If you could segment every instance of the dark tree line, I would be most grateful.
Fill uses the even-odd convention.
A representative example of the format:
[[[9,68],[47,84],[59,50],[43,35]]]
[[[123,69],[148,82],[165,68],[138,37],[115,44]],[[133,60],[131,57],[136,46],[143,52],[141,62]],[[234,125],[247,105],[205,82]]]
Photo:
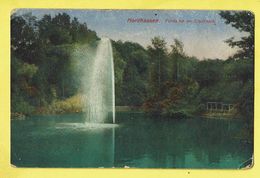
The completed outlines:
[[[199,114],[205,111],[207,101],[218,101],[235,104],[238,114],[251,118],[253,113],[253,73],[254,51],[254,19],[252,14],[248,12],[234,12],[225,11],[219,13],[228,25],[248,34],[248,35],[236,41],[232,38],[226,41],[231,47],[239,47],[238,53],[226,60],[214,59],[199,60],[195,57],[185,54],[183,43],[177,39],[173,39],[169,50],[164,39],[158,36],[151,39],[151,44],[146,49],[137,43],[117,41],[112,41],[115,68],[116,96],[116,105],[138,106],[150,113],[157,115],[171,117]],[[88,44],[94,47],[99,38],[94,31],[90,30],[85,23],[80,23],[76,18],[72,19],[64,13],[55,16],[45,15],[39,20],[29,14],[21,16],[12,15],[11,22],[11,55],[12,105],[12,112],[19,112],[27,114],[32,113],[36,108],[48,105],[54,101],[69,98],[80,93],[80,81],[75,78],[71,54],[75,43]]]
[[[69,15],[64,13],[52,17],[49,15],[45,15],[39,20],[30,14],[27,14],[20,16],[13,14],[11,18],[11,90],[12,112],[19,112],[27,114],[31,113],[38,107],[46,106],[55,100],[60,100],[74,95],[78,92],[80,85],[79,81],[74,78],[71,54],[74,44],[79,43],[88,43],[92,45],[99,39],[94,31],[90,30],[85,23],[80,23],[76,18],[71,19]]]
[[[173,39],[170,50],[165,46],[167,45],[164,39],[158,36],[151,39],[151,45],[146,49],[135,43],[118,41],[113,43],[114,49],[124,64],[120,84],[117,91],[117,105],[134,105],[141,106],[147,111],[156,115],[175,116],[194,114],[198,114],[204,112],[208,101],[214,101],[234,104],[237,110],[237,114],[251,118],[253,117],[253,104],[254,52],[254,16],[249,12],[241,12],[221,11],[220,15],[226,23],[246,34],[245,36],[235,41],[233,37],[225,42],[232,47],[237,47],[238,51],[226,60],[214,59],[208,59],[200,61],[195,57],[187,56],[184,51],[183,43],[177,39]]]

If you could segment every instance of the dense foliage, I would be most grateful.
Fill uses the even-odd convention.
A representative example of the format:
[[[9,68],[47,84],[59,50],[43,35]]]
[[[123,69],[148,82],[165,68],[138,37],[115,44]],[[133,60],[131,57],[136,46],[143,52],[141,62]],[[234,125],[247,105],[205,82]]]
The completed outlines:
[[[239,48],[238,52],[233,55],[232,58],[239,59],[244,58],[248,58],[253,59],[254,57],[254,14],[251,13],[253,12],[247,11],[239,11],[241,12],[233,11],[221,11],[219,15],[224,19],[226,24],[228,24],[237,29],[241,32],[246,33],[247,35],[238,40],[233,37],[230,38],[225,41],[232,47],[239,47]]]
[[[12,83],[11,90],[12,112],[18,112],[28,114],[32,113],[35,109],[49,104],[56,100],[64,99],[73,96],[78,92],[80,85],[79,81],[74,74],[73,65],[75,65],[70,55],[76,43],[86,43],[93,45],[98,38],[95,32],[88,29],[87,25],[79,22],[76,18],[71,19],[69,15],[63,13],[52,17],[49,15],[45,15],[42,19],[38,20],[30,14],[26,14],[22,16],[12,15],[11,22],[11,79]]]
[[[177,39],[172,40],[172,44],[167,45],[165,40],[159,36],[153,38],[150,45],[146,48],[137,43],[117,41],[112,41],[115,69],[116,95],[116,105],[139,106],[149,113],[160,116],[175,117],[188,116],[194,114],[200,114],[204,112],[208,101],[216,101],[234,104],[237,110],[237,114],[252,118],[253,110],[253,61],[254,38],[253,34],[252,17],[240,12],[221,12],[220,15],[231,25],[241,31],[250,34],[239,40],[230,39],[226,42],[232,47],[236,46],[240,49],[238,53],[226,60],[214,59],[199,60],[195,57],[189,56],[185,54],[183,43]],[[94,47],[99,39],[95,32],[88,29],[87,25],[79,22],[76,18],[72,19],[64,12],[53,17],[46,15],[39,20],[29,14],[21,16],[12,15],[11,24],[11,72],[12,88],[12,112],[29,114],[44,106],[50,106],[55,101],[60,101],[80,94],[80,83],[73,69],[75,64],[71,55],[76,44],[87,44]]]

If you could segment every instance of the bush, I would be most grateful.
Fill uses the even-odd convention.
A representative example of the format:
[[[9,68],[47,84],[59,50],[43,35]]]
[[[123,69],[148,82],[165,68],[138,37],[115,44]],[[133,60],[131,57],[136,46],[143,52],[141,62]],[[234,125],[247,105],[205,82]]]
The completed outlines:
[[[18,98],[12,98],[12,111],[10,112],[15,113],[22,113],[26,115],[29,115],[33,113],[35,108],[22,98],[20,97]]]

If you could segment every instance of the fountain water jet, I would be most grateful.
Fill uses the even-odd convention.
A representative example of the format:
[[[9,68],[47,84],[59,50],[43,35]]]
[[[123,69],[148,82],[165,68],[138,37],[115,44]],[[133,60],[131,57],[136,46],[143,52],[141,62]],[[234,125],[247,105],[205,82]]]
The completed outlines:
[[[110,120],[115,124],[115,98],[114,75],[114,69],[113,54],[110,40],[106,38],[102,38],[98,44],[96,54],[92,61],[93,62],[87,62],[87,68],[89,69],[83,77],[84,95],[87,97],[84,99],[86,116],[86,122],[91,123],[104,123]]]

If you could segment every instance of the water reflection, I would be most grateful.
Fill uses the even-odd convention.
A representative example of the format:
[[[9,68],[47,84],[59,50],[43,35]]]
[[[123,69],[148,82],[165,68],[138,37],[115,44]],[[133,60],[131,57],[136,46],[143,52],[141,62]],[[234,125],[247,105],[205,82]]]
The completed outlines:
[[[23,167],[114,167],[114,140],[115,128],[118,125],[112,124],[100,124],[70,123],[62,121],[56,118],[48,119],[37,119],[26,121],[16,121],[12,125],[12,164]]]
[[[133,122],[128,119],[127,123],[124,123],[125,127],[123,126],[117,130],[116,135],[116,158],[115,158],[117,166],[121,167],[125,165],[132,167],[146,167],[193,168],[238,168],[242,162],[250,158],[252,151],[252,143],[243,142],[244,138],[237,137],[237,135],[243,128],[243,123],[240,121],[236,121],[232,122],[224,120],[207,120],[203,119],[187,120],[178,121],[174,120],[163,121],[159,120],[150,120],[147,122],[141,119],[137,119]]]
[[[240,133],[244,130],[244,125],[242,121],[210,120],[201,119],[179,120],[161,120],[148,118],[143,115],[127,114],[117,114],[118,126],[106,124],[96,125],[86,125],[81,121],[81,116],[77,115],[63,117],[62,119],[54,117],[33,119],[25,121],[12,121],[12,144],[11,148],[12,156],[12,163],[18,166],[27,167],[123,167],[127,166],[131,167],[150,168],[237,168],[252,155],[253,145],[247,138],[241,137]]]

